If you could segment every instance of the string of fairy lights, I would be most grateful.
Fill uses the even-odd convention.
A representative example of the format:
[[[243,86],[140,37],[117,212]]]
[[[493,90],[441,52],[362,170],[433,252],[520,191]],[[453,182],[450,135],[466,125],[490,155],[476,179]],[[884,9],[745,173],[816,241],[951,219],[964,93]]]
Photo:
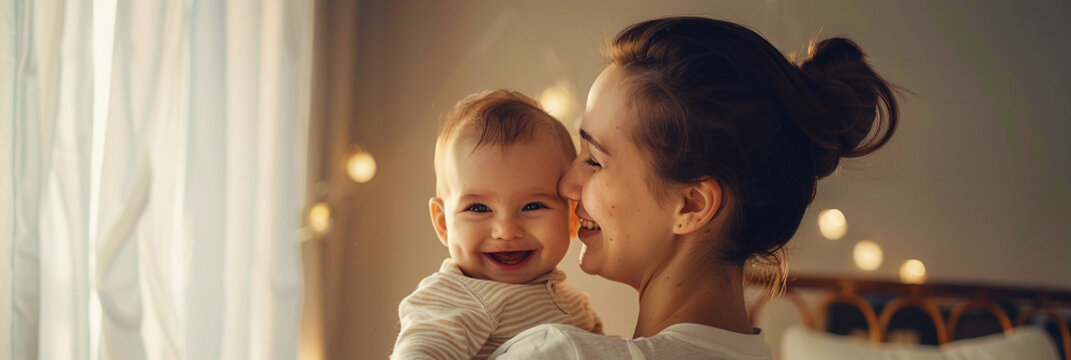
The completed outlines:
[[[853,251],[853,259],[856,266],[865,271],[874,271],[881,267],[883,260],[883,252],[881,246],[875,241],[868,239],[861,239],[856,242]],[[846,217],[840,209],[826,209],[819,212],[817,220],[820,232],[825,239],[836,241],[846,236],[848,226]],[[901,282],[908,284],[923,284],[926,280],[926,268],[924,263],[917,259],[908,259],[902,263],[899,269],[899,275]]]

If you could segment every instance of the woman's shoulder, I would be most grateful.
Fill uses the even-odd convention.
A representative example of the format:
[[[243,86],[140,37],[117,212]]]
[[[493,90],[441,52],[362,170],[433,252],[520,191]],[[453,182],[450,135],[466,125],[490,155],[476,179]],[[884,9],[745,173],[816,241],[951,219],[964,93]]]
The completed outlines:
[[[757,360],[770,359],[772,355],[761,331],[757,329],[754,334],[744,334],[705,325],[689,323],[671,325],[656,335],[649,338],[641,338],[634,340],[635,344],[648,358],[657,359],[667,358],[690,359],[752,359]]]
[[[574,326],[562,324],[542,324],[522,332],[505,343],[490,357],[494,359],[627,359],[631,358],[629,341],[622,338],[592,333]]]
[[[742,334],[699,324],[679,324],[671,326],[654,336],[648,338],[628,339],[591,333],[576,327],[560,324],[544,324],[522,332],[499,348],[491,358],[496,359],[661,359],[665,358],[686,359],[771,359],[771,353],[760,332],[753,334]]]

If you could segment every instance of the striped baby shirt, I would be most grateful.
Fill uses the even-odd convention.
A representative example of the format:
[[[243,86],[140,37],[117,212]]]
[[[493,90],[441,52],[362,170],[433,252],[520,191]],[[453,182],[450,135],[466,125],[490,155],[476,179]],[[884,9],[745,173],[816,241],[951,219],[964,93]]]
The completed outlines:
[[[398,309],[401,328],[390,359],[485,359],[507,340],[527,329],[540,324],[556,323],[569,325],[602,334],[602,322],[589,307],[587,295],[577,291],[565,282],[566,274],[556,269],[525,284],[512,284],[466,277],[450,258],[443,261],[439,271],[422,280],[415,291],[401,302]]]

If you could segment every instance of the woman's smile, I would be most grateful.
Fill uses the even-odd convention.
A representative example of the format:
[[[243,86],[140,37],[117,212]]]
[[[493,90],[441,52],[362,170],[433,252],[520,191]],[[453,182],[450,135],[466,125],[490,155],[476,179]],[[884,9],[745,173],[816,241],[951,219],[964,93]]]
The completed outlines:
[[[596,222],[589,219],[587,214],[582,214],[583,208],[578,205],[576,210],[576,214],[579,220],[579,226],[577,236],[580,240],[586,244],[589,244],[589,240],[597,235],[601,234],[601,226]]]
[[[593,221],[584,219],[580,219],[580,224],[581,228],[589,230],[597,230],[601,229],[597,223]]]
[[[587,240],[601,233],[601,228],[595,221],[588,220],[581,218],[580,221],[580,226],[577,234],[579,239],[587,244]]]

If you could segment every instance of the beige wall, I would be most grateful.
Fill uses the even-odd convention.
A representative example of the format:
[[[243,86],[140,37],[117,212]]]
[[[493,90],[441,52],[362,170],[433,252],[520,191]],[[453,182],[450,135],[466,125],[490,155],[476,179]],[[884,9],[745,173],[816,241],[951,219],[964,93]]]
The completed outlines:
[[[761,32],[786,53],[803,49],[809,39],[841,35],[854,39],[867,51],[879,72],[914,93],[903,100],[903,125],[891,144],[875,157],[851,162],[821,186],[814,204],[791,247],[792,270],[895,279],[898,266],[909,257],[923,259],[932,278],[1071,287],[1068,236],[1071,232],[1071,143],[1065,139],[1071,131],[1071,52],[1063,35],[1071,4],[1061,1],[1008,4],[995,2],[857,1],[371,1],[360,3],[322,0],[319,13],[317,87],[310,184],[323,179],[325,191],[310,190],[310,197],[327,199],[336,210],[335,229],[326,238],[307,244],[306,264],[323,274],[309,283],[322,288],[323,327],[329,358],[380,359],[388,354],[397,330],[396,305],[426,275],[434,271],[447,252],[435,238],[427,216],[427,199],[433,195],[432,150],[439,117],[463,96],[482,89],[506,87],[536,96],[545,88],[563,82],[574,89],[573,101],[582,105],[591,82],[605,64],[597,49],[611,36],[630,23],[661,15],[702,15],[740,22]],[[575,246],[562,267],[577,287],[592,294],[594,308],[602,314],[610,334],[630,336],[635,322],[635,294],[631,289],[578,272]],[[360,143],[375,155],[379,168],[377,177],[367,184],[351,184],[341,172],[340,157],[349,143]],[[814,213],[824,207],[841,208],[848,217],[849,235],[838,241],[821,240],[814,224]],[[885,263],[875,272],[862,272],[851,263],[852,246],[861,238],[873,239],[885,249]],[[580,114],[577,109],[562,120],[571,125]]]

